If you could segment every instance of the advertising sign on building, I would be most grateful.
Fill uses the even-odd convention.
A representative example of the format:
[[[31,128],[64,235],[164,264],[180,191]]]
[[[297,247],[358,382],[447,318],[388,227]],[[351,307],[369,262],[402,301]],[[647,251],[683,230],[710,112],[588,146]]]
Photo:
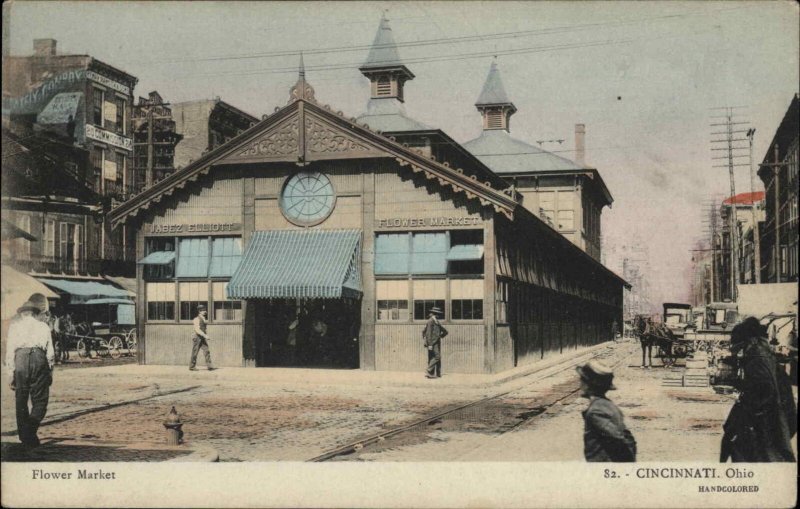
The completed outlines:
[[[70,93],[60,93],[54,96],[43,110],[37,116],[37,123],[42,124],[66,124],[69,120],[70,115],[75,120],[78,108],[83,95],[81,92],[72,92]]]
[[[116,123],[117,113],[117,105],[113,102],[105,101],[103,105],[103,114],[104,120],[112,123]]]
[[[86,77],[86,71],[82,69],[76,69],[65,72],[31,87],[27,93],[18,97],[3,97],[2,102],[2,106],[3,114],[30,114],[40,112],[53,96],[62,92],[69,91],[74,91],[80,87],[82,82]]]
[[[85,134],[87,138],[102,142],[120,148],[131,151],[133,147],[132,139],[127,137],[121,136],[99,128],[88,123],[86,126]]]
[[[95,72],[91,71],[86,71],[86,77],[90,80],[126,95],[130,95],[131,93],[129,87],[112,80]]]
[[[106,159],[108,160],[104,160],[103,167],[103,175],[104,179],[113,181],[117,181],[117,165],[115,161]]]

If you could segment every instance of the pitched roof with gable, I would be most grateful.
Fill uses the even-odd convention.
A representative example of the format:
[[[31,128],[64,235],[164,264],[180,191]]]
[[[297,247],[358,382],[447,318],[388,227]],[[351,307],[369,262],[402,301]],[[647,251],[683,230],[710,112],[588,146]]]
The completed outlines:
[[[392,157],[402,166],[410,166],[414,172],[421,172],[428,178],[480,202],[483,206],[492,206],[496,211],[512,217],[517,205],[516,201],[500,188],[495,188],[491,182],[483,182],[468,176],[462,171],[424,155],[421,151],[405,146],[358,123],[355,118],[346,119],[341,112],[333,113],[328,106],[320,105],[308,95],[294,99],[286,106],[228,142],[205,154],[197,160],[113,209],[109,214],[112,224],[117,224],[147,208],[210,171],[214,165],[247,163],[251,155],[277,161],[293,161],[324,160],[332,155],[340,157],[346,154],[315,153],[315,142],[308,138],[305,144],[299,142],[299,136],[305,129],[289,128],[291,123],[303,125],[318,124],[331,135],[347,141],[347,145],[355,147],[352,157]],[[275,134],[281,125],[293,133],[294,141],[283,140],[278,149],[280,153],[266,156],[262,154],[262,140]]]

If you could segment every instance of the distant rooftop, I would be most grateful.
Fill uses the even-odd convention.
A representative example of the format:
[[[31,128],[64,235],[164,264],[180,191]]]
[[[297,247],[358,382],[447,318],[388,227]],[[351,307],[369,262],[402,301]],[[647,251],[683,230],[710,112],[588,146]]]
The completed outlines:
[[[765,196],[765,192],[763,191],[740,193],[732,197],[727,198],[723,202],[724,205],[729,205],[733,204],[742,205],[752,205],[759,202],[764,200]]]
[[[365,123],[369,125],[370,129],[386,132],[419,131],[432,130],[433,128],[415,120],[407,116],[403,104],[393,98],[372,98],[368,103],[367,108],[367,112],[357,118],[360,123]]]
[[[569,171],[584,170],[588,168],[570,160],[514,138],[506,130],[485,130],[479,137],[462,144],[466,149],[497,174],[555,171]]]

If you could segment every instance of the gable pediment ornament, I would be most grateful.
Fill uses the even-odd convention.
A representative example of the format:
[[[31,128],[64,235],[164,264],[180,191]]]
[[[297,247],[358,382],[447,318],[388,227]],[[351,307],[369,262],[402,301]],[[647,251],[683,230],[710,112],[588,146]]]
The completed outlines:
[[[234,158],[247,158],[268,156],[289,156],[297,154],[299,145],[299,119],[295,117],[281,125],[276,129],[261,137],[251,142],[244,148],[235,154]]]
[[[374,152],[373,148],[359,141],[332,127],[321,122],[316,119],[307,117],[305,122],[307,151],[315,154],[326,153],[359,152]]]

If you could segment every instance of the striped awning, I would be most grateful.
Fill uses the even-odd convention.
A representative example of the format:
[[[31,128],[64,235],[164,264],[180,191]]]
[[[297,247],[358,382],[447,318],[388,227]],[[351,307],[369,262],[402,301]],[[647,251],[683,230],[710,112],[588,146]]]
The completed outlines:
[[[344,297],[357,298],[361,296],[360,273],[360,230],[287,230],[283,231],[256,231],[250,240],[239,266],[227,286],[227,296],[231,299],[286,298],[339,298]]]
[[[447,255],[447,261],[464,261],[479,260],[483,258],[484,249],[484,245],[467,244],[462,245],[455,245],[451,247]]]

